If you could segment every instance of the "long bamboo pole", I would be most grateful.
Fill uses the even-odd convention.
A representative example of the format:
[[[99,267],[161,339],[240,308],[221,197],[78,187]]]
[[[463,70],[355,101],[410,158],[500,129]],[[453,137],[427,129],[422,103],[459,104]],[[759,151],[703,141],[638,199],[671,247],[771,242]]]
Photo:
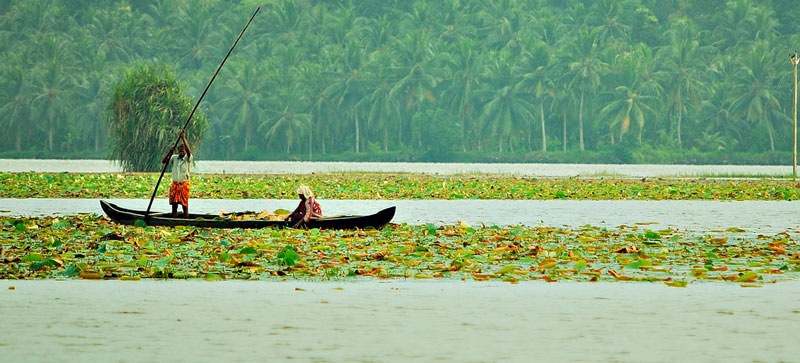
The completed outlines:
[[[798,89],[797,82],[797,73],[798,75],[797,63],[795,63],[793,69],[794,67],[794,80],[793,115],[793,178],[797,178],[797,93]]]
[[[234,49],[256,15],[259,11],[261,7],[258,7],[253,14],[243,29],[220,64],[203,92],[199,98],[190,114],[184,124],[181,130],[184,131],[188,125],[199,105],[226,61]],[[161,181],[168,165],[169,164],[165,162],[151,197],[146,211],[144,217],[146,223],[155,196]],[[181,139],[179,135],[171,148],[175,148]]]
[[[798,71],[798,65],[800,62],[800,57],[799,59],[796,52],[790,55],[790,61],[793,67],[794,80],[793,81],[793,149],[793,178],[797,179],[797,101],[798,83],[797,79]]]

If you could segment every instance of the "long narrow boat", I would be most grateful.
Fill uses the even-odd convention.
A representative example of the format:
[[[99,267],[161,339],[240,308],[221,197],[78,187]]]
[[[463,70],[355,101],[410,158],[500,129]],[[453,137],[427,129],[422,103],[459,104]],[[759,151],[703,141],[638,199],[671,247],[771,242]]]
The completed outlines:
[[[264,228],[268,227],[281,228],[288,228],[287,222],[282,220],[273,220],[251,219],[240,220],[211,214],[190,214],[188,218],[174,218],[168,213],[157,213],[151,212],[145,221],[144,215],[145,211],[126,209],[109,202],[101,200],[100,203],[103,210],[110,219],[121,224],[135,225],[137,221],[143,221],[149,226],[188,226],[214,228]],[[395,207],[393,206],[371,215],[341,216],[311,219],[307,224],[307,228],[330,229],[362,229],[371,228],[380,229],[390,222],[395,213]]]

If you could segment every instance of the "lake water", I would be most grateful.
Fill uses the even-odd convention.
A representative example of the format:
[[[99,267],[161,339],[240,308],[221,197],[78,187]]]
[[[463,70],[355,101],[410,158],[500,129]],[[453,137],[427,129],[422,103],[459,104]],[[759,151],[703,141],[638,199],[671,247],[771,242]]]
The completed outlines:
[[[428,223],[453,224],[463,221],[475,226],[484,225],[572,226],[591,225],[613,227],[625,224],[644,223],[654,223],[646,228],[659,229],[668,227],[696,231],[723,230],[732,227],[743,228],[754,233],[776,233],[788,230],[800,230],[800,220],[797,213],[800,209],[800,201],[599,201],[577,200],[331,200],[319,199],[325,214],[369,214],[390,206],[398,206],[393,223],[424,224]],[[23,216],[87,213],[104,214],[97,199],[51,199],[37,198],[33,199],[0,199],[0,215]],[[193,199],[190,203],[190,211],[200,213],[217,213],[221,210],[234,211],[253,211],[282,209],[293,210],[297,204],[296,200],[255,199],[237,200]],[[127,208],[146,210],[149,199],[108,199],[114,203]],[[167,199],[156,199],[153,204],[153,211],[168,211]]]
[[[659,165],[639,164],[635,165],[621,164],[552,164],[530,163],[411,163],[377,162],[302,162],[280,161],[227,161],[199,160],[192,171],[199,173],[266,174],[297,174],[347,172],[416,173],[451,175],[452,174],[497,174],[536,177],[561,177],[610,175],[624,177],[693,176],[783,176],[792,174],[792,165],[783,166],[765,165]],[[92,173],[109,172],[120,172],[121,168],[114,162],[106,160],[57,160],[35,159],[0,159],[0,171],[15,172],[88,172]]]
[[[758,288],[743,288],[736,284],[695,283],[682,290],[657,283],[561,283],[526,282],[515,285],[493,282],[375,280],[321,281],[224,281],[108,281],[0,280],[0,361],[290,361],[661,361],[797,361],[800,353],[797,337],[800,325],[800,281],[790,281]],[[387,200],[320,200],[326,214],[364,214],[394,205],[398,207],[394,222],[452,224],[462,219],[472,225],[610,226],[655,223],[645,228],[657,229],[671,227],[700,232],[740,227],[751,233],[800,232],[799,201],[761,201]],[[385,172],[416,172],[442,174],[481,173],[555,177],[608,174],[642,177],[681,175],[783,175],[791,173],[791,167],[663,166],[491,164],[320,163],[213,162],[199,162],[195,171],[217,173],[298,173],[354,171]],[[0,215],[24,216],[102,212],[97,199],[0,199]],[[115,172],[120,170],[107,161],[0,161],[0,171]],[[296,200],[191,200],[192,212],[294,209]],[[113,199],[116,204],[135,209],[147,209],[147,199]],[[167,200],[156,199],[153,210],[167,210]]]
[[[683,289],[648,283],[557,283],[531,282],[512,285],[494,282],[426,281],[355,282],[175,281],[0,281],[0,360],[11,362],[80,361],[364,361],[508,361],[519,362],[544,361],[667,361],[797,361],[800,354],[797,335],[800,330],[800,282],[795,281],[757,288],[742,288],[733,284],[697,283]]]

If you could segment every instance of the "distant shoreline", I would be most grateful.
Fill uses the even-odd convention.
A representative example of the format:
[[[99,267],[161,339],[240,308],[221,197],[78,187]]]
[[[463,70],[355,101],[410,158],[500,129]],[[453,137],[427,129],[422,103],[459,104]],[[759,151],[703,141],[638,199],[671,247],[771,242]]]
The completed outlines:
[[[791,175],[792,165],[680,165],[658,164],[579,164],[511,163],[442,163],[420,162],[353,162],[267,161],[235,161],[201,160],[196,163],[193,172],[205,174],[298,174],[356,172],[385,173],[410,173],[447,175],[466,174],[493,174],[526,177],[590,177],[594,176],[621,177],[784,177]],[[123,171],[117,163],[109,160],[87,159],[64,160],[56,159],[0,159],[0,172],[64,172],[87,173],[117,173]]]

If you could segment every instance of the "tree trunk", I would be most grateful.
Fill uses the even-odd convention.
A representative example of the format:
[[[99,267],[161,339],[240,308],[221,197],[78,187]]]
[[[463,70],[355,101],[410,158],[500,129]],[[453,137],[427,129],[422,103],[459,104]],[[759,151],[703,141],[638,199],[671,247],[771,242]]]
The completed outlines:
[[[309,123],[309,128],[308,132],[309,138],[308,144],[309,156],[309,161],[312,161],[313,156],[312,151],[312,128],[310,124]]]
[[[638,138],[638,145],[641,146],[642,144],[642,127],[639,127]]]
[[[461,136],[462,152],[466,152],[466,120],[463,110],[461,113]]]
[[[771,151],[775,151],[774,142],[774,140],[771,126],[769,121],[765,121],[769,137]]]
[[[681,127],[682,121],[682,96],[679,90],[678,95],[678,111],[677,132],[677,139],[679,147],[680,148],[682,148]]]
[[[18,152],[22,151],[21,150],[21,133],[18,129],[17,131],[15,143],[15,150]]]
[[[360,138],[360,133],[357,110],[355,113],[354,121],[355,123],[355,152],[358,153],[360,152],[359,148]]]
[[[54,136],[54,131],[52,125],[49,129],[48,134],[48,150],[52,152],[53,151],[53,147],[54,141],[53,142]]]
[[[542,150],[543,152],[547,152],[547,144],[545,126],[545,120],[543,110],[543,101],[541,101],[540,104],[541,127],[542,135]]]
[[[247,119],[246,122],[246,130],[245,135],[244,150],[242,151],[246,151],[249,147],[250,138],[251,134],[252,127],[251,123],[249,119]]]
[[[527,146],[526,150],[531,151],[533,151],[532,144],[533,144],[532,139],[534,132],[532,125],[531,126],[527,135],[527,141],[526,146]]]
[[[584,97],[585,90],[582,87],[581,94],[579,110],[579,138],[580,150],[583,151],[585,150],[584,143],[583,120]]]
[[[567,115],[566,108],[562,108],[563,120],[563,151],[567,152]]]
[[[100,130],[99,123],[100,122],[95,122],[95,130],[94,147],[94,151],[97,152],[99,151],[99,141],[100,135],[99,128]]]
[[[384,132],[383,139],[384,152],[388,152],[388,133],[389,135],[388,128],[388,123],[383,129]]]

